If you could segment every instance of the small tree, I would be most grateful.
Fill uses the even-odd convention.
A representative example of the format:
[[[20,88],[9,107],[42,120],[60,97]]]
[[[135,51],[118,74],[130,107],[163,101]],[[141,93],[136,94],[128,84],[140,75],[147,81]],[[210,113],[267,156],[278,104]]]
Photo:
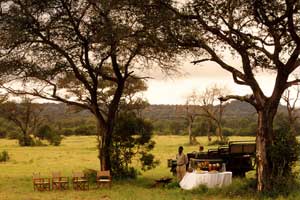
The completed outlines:
[[[32,100],[28,98],[24,98],[21,103],[12,102],[8,102],[1,104],[0,108],[1,116],[15,124],[16,126],[22,134],[22,136],[18,138],[19,140],[19,144],[22,146],[29,146],[34,145],[34,141],[30,136],[31,133],[33,135],[36,131],[38,127],[42,124],[43,120],[42,116],[41,115],[42,108],[40,105],[32,103]]]
[[[278,113],[274,121],[274,130],[276,134],[274,138],[274,143],[268,147],[268,155],[269,155],[268,159],[272,172],[269,178],[272,179],[272,190],[267,191],[274,194],[282,193],[280,194],[287,194],[292,186],[295,185],[296,178],[296,174],[292,170],[296,163],[299,157],[300,153],[300,145],[291,127],[290,122],[289,116],[283,115],[282,113]]]
[[[141,118],[137,117],[134,112],[122,112],[118,117],[116,123],[112,140],[111,149],[110,147],[112,158],[112,172],[115,177],[125,178],[126,177],[136,177],[136,169],[134,169],[132,163],[134,158],[138,157],[142,170],[148,170],[156,166],[158,162],[154,160],[154,156],[148,152],[154,148],[155,142],[151,140],[152,135],[153,127],[151,123]]]
[[[187,120],[188,130],[189,140],[189,144],[192,145],[197,143],[196,137],[197,136],[192,133],[194,122],[196,119],[200,114],[198,103],[198,97],[195,91],[193,91],[192,94],[191,94],[187,97],[185,106],[186,108],[185,119]]]
[[[198,95],[195,91],[190,95],[188,97],[186,103],[186,112],[185,117],[187,120],[190,145],[191,144],[197,143],[195,136],[192,132],[194,123],[197,117],[201,116],[206,118],[209,122],[207,125],[209,130],[213,123],[215,123],[217,127],[216,134],[219,138],[220,141],[223,141],[222,128],[222,118],[224,110],[224,106],[221,101],[219,101],[219,97],[228,93],[228,89],[225,87],[220,87],[216,85],[211,86],[213,87],[208,87],[205,91]],[[210,131],[207,131],[208,137],[210,139]],[[220,105],[216,105],[218,101]]]
[[[300,87],[298,86],[295,88],[293,88],[287,89],[283,95],[282,98],[285,102],[288,115],[290,130],[295,136],[297,133],[296,128],[296,123],[298,118],[299,120],[299,112],[298,114],[299,109],[296,108],[297,103],[299,102],[300,92]],[[294,89],[295,93],[295,97],[293,99],[291,96],[291,91],[293,91],[293,89]]]
[[[228,89],[226,87],[222,87],[215,85],[211,86],[213,87],[209,87],[200,95],[199,96],[199,102],[201,106],[201,116],[203,116],[210,120],[217,125],[216,135],[220,138],[218,139],[223,142],[224,138],[223,139],[222,128],[222,118],[225,106],[221,103],[223,102],[219,100],[219,97],[223,96],[229,93]],[[219,103],[219,105],[216,104]]]

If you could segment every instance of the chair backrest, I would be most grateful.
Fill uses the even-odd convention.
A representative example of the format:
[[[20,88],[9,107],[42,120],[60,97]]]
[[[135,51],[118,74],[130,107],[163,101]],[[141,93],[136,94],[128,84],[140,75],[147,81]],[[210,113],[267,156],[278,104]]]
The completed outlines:
[[[97,173],[97,177],[110,177],[110,171],[108,170],[104,171],[98,171]]]
[[[53,178],[57,178],[61,177],[61,172],[59,171],[55,171],[57,172],[52,172],[52,176]]]
[[[73,177],[77,177],[80,178],[85,177],[84,173],[82,172],[73,172]]]

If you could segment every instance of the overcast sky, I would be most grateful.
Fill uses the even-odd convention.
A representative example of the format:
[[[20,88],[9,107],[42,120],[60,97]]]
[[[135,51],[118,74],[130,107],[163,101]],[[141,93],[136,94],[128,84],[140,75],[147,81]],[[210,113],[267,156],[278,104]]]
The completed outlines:
[[[156,71],[154,72],[155,76],[147,81],[148,85],[148,90],[143,94],[148,100],[151,104],[185,104],[186,98],[193,90],[200,92],[206,88],[215,84],[222,86],[226,86],[231,91],[230,94],[243,95],[252,93],[251,92],[250,88],[246,86],[242,86],[234,83],[231,73],[224,70],[216,64],[211,62],[202,63],[197,65],[190,64],[191,60],[187,60],[180,68],[184,75],[180,76],[166,77],[163,74]],[[261,72],[256,75],[262,88],[266,95],[270,95],[272,91],[274,86],[275,74],[274,72]],[[227,61],[232,64],[238,65],[238,60],[234,61],[234,59]]]

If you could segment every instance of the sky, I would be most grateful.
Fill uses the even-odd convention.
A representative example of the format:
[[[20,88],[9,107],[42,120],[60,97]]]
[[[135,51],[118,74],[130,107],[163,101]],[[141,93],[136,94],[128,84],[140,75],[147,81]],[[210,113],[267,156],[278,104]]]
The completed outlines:
[[[192,60],[188,59],[179,67],[183,75],[177,76],[166,77],[164,74],[157,71],[154,72],[155,76],[147,81],[148,86],[148,90],[144,93],[144,97],[148,100],[150,104],[185,104],[187,96],[194,91],[200,93],[206,88],[216,84],[223,87],[226,86],[230,90],[229,94],[242,95],[250,94],[252,93],[250,88],[246,86],[242,86],[234,83],[231,73],[228,72],[216,64],[212,62],[208,62],[195,65],[190,63]],[[257,79],[266,95],[271,95],[274,86],[276,73],[272,72],[261,72],[256,75]],[[238,60],[230,59],[229,63],[238,65]]]

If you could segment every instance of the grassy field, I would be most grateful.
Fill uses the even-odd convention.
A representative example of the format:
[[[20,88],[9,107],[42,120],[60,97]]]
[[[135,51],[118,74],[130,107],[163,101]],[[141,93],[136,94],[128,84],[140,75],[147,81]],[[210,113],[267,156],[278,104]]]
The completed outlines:
[[[48,146],[46,147],[19,147],[16,140],[0,139],[0,151],[7,150],[11,158],[9,162],[0,164],[0,200],[60,200],[64,199],[77,200],[99,200],[103,199],[124,200],[151,200],[160,199],[164,200],[171,199],[184,199],[189,200],[204,199],[208,200],[235,199],[257,199],[260,197],[252,192],[242,194],[240,190],[247,181],[246,179],[234,179],[232,185],[228,187],[220,189],[210,189],[202,188],[192,191],[184,191],[177,187],[171,188],[151,188],[154,182],[154,179],[171,175],[167,166],[167,159],[174,158],[177,151],[178,146],[184,145],[184,152],[189,152],[198,150],[198,146],[191,146],[187,145],[187,136],[157,136],[154,138],[157,144],[153,152],[162,163],[155,169],[142,173],[137,180],[123,181],[114,181],[111,189],[106,188],[96,189],[93,185],[90,191],[74,191],[71,189],[67,191],[34,192],[31,179],[33,172],[39,172],[44,175],[50,177],[52,171],[61,171],[66,175],[71,177],[72,171],[82,170],[87,168],[98,169],[99,163],[97,156],[96,141],[95,137],[80,137],[78,136],[65,138],[59,147]],[[299,193],[290,195],[289,197],[279,197],[276,199],[300,199],[300,190]],[[207,149],[207,138],[203,137],[198,139],[201,144]],[[254,138],[244,137],[234,137],[229,140],[248,140]],[[254,172],[248,172],[247,177],[253,176]],[[244,188],[242,191],[248,190]]]

